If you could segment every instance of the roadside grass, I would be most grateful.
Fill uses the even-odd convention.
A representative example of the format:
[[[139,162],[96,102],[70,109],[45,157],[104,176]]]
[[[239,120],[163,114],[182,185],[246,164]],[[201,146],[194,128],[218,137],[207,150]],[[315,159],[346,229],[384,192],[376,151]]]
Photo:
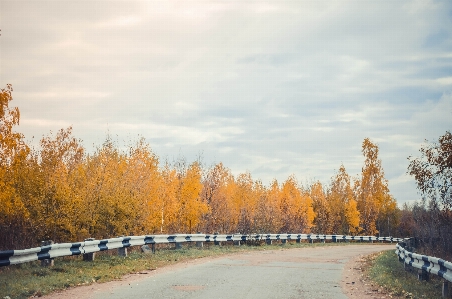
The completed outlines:
[[[419,281],[417,278],[417,274],[416,270],[409,272],[404,270],[403,263],[399,262],[394,250],[389,250],[368,257],[368,260],[370,267],[367,273],[370,279],[381,286],[383,286],[391,296],[405,298],[442,298],[442,279],[435,275],[431,274],[429,281]]]
[[[369,244],[367,243],[296,243],[290,242],[285,245],[281,244],[266,245],[262,244],[235,246],[230,245],[216,246],[204,242],[204,248],[198,248],[191,244],[184,244],[182,249],[175,250],[173,245],[158,245],[155,254],[142,254],[139,246],[128,249],[129,253],[127,257],[116,256],[116,250],[97,253],[94,261],[90,262],[83,261],[81,256],[55,258],[53,267],[42,267],[38,261],[4,267],[0,267],[0,299],[8,296],[12,299],[21,299],[33,297],[39,297],[52,292],[82,285],[86,285],[120,279],[124,275],[133,273],[148,272],[164,266],[182,262],[189,260],[248,251],[267,250],[281,250],[295,248],[323,246],[343,246],[349,244]]]

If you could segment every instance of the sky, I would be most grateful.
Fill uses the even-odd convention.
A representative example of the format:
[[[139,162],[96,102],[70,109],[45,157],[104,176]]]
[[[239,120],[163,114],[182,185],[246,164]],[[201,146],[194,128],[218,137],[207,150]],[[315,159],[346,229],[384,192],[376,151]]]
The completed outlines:
[[[406,174],[409,156],[419,156],[419,149],[426,140],[433,142],[452,128],[452,4],[451,0],[437,1],[232,1],[42,1],[0,0],[0,88],[9,83],[14,87],[12,106],[20,107],[21,121],[16,130],[23,133],[30,143],[37,143],[41,137],[72,125],[74,136],[80,139],[89,153],[104,143],[108,134],[121,145],[144,137],[162,162],[184,158],[190,162],[200,158],[205,167],[221,162],[235,175],[249,171],[254,179],[269,185],[274,178],[282,182],[293,174],[302,185],[318,181],[328,185],[342,163],[351,177],[359,177],[364,160],[360,147],[365,137],[379,145],[379,155],[391,193],[400,205],[420,198],[413,177]]]

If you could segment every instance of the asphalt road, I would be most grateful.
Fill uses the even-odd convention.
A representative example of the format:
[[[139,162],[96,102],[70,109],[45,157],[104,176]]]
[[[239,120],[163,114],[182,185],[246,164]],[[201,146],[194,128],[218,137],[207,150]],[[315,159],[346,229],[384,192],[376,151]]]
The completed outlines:
[[[93,290],[88,297],[96,299],[143,298],[285,298],[347,298],[340,286],[340,282],[345,263],[350,259],[357,256],[395,248],[391,245],[355,245],[328,247],[318,247],[294,249],[287,249],[246,253],[227,256],[179,266],[147,276],[124,283],[110,284],[108,288],[102,288],[97,291]]]

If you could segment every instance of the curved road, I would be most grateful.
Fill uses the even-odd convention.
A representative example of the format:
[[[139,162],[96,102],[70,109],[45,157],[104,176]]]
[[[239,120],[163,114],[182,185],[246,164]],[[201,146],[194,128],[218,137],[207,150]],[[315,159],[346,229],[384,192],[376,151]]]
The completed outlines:
[[[340,286],[341,278],[345,263],[356,256],[365,255],[384,250],[394,249],[394,244],[388,245],[356,245],[286,249],[244,253],[204,260],[200,258],[197,262],[184,264],[168,269],[160,269],[149,275],[135,275],[134,278],[108,283],[100,288],[93,287],[91,291],[78,294],[86,298],[96,299],[143,298],[279,298],[347,298]]]

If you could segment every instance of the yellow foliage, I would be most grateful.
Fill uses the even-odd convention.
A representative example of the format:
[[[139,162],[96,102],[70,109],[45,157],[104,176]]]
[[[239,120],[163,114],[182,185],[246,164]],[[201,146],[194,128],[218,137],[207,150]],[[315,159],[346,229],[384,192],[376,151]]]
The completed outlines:
[[[240,174],[236,178],[221,162],[205,171],[197,161],[187,166],[184,160],[177,161],[174,165],[165,164],[161,166],[158,159],[143,138],[123,152],[109,137],[94,153],[87,155],[80,141],[72,136],[72,128],[62,129],[41,139],[39,150],[31,151],[21,134],[13,131],[19,123],[20,114],[18,108],[10,108],[9,104],[12,99],[12,86],[8,85],[0,93],[0,228],[0,247],[34,246],[36,241],[51,239],[57,242],[79,241],[87,237],[108,238],[120,235],[167,233],[219,232],[224,233],[286,233],[309,233],[312,229],[319,233],[357,234],[362,231],[372,235],[383,229],[390,230],[390,224],[395,225],[398,211],[395,199],[390,195],[378,155],[378,147],[366,138],[363,143],[364,165],[361,178],[351,188],[350,179],[343,164],[327,189],[318,181],[306,190],[300,187],[294,176],[290,176],[280,185],[275,179],[267,188],[262,182],[253,180],[249,172]]]
[[[330,205],[327,199],[321,183],[316,181],[311,187],[310,195],[313,201],[313,206],[316,216],[314,221],[315,225],[315,229],[317,233],[327,234],[331,234],[333,231],[334,223],[332,218]]]
[[[377,145],[376,145],[367,138],[363,141],[362,147],[362,151],[365,158],[364,166],[362,170],[362,174],[361,179],[355,182],[355,191],[357,202],[357,206],[360,213],[362,227],[365,233],[371,235],[378,233],[377,225],[377,221],[384,211],[386,207],[391,207],[391,202],[395,201],[390,195],[387,180],[385,179],[383,170],[378,155],[379,150]]]
[[[298,186],[298,184],[294,176],[290,176],[282,185],[280,197],[280,208],[283,215],[283,223],[282,230],[286,232],[293,232],[300,231],[309,232],[311,227],[312,227],[315,216],[310,195],[306,192],[302,191]]]
[[[208,207],[206,203],[201,200],[200,195],[202,189],[201,178],[201,169],[198,162],[191,164],[186,171],[184,176],[180,177],[178,195],[180,204],[179,219],[179,228],[184,232],[192,233],[193,228],[197,228],[200,221],[203,215],[208,212]]]
[[[29,217],[29,212],[20,195],[21,190],[17,188],[21,184],[17,181],[22,176],[27,163],[26,159],[29,153],[29,147],[25,144],[23,135],[14,131],[13,127],[19,124],[20,114],[18,107],[10,108],[9,104],[12,99],[12,87],[9,83],[5,89],[0,89],[0,227],[9,229],[10,231],[0,235],[0,243],[9,244],[13,242],[14,234],[21,234],[25,233],[24,229],[27,224],[27,220]]]
[[[347,222],[348,228],[348,234],[354,235],[358,233],[359,233],[360,228],[359,227],[360,220],[359,216],[359,212],[357,209],[357,201],[352,198],[346,203],[345,210],[345,217]]]
[[[161,215],[157,218],[161,221],[160,232],[174,232],[178,230],[176,226],[178,214],[180,207],[179,203],[177,199],[177,191],[179,184],[176,171],[175,169],[171,169],[167,163],[162,171],[162,183],[159,189],[160,196],[161,200],[159,201],[157,207],[160,209]]]
[[[328,195],[331,213],[331,220],[334,234],[354,234],[359,233],[360,215],[357,209],[356,202],[353,191],[350,184],[350,178],[342,164],[339,170],[335,177],[333,177],[331,184],[331,188]]]

